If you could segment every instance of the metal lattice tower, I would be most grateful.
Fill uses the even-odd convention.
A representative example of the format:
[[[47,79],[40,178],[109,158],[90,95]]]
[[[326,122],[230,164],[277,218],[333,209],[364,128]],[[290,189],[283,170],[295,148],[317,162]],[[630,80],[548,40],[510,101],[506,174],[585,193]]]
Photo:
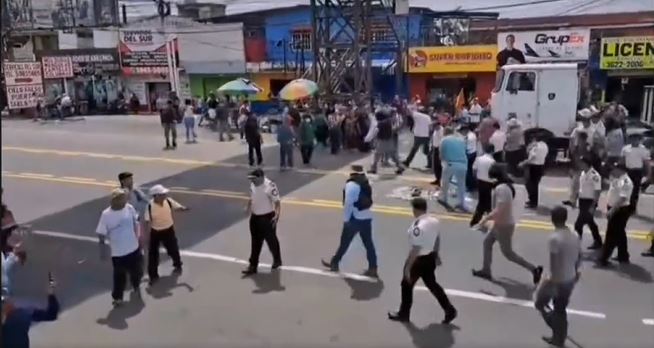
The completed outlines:
[[[397,62],[401,56],[400,41],[393,20],[393,7],[394,1],[384,0],[311,0],[312,20],[312,45],[314,60],[310,78],[314,79],[320,87],[323,94],[327,99],[331,99],[337,94],[349,97],[356,102],[364,101],[371,97],[373,89],[372,82],[372,61],[374,52],[394,52]],[[373,41],[371,30],[373,23],[378,24],[382,23],[392,30],[392,37],[382,44]]]

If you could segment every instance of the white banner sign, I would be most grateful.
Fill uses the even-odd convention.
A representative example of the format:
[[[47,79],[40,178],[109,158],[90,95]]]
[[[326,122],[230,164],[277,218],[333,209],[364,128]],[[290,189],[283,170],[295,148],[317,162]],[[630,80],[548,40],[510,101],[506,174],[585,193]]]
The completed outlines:
[[[512,32],[507,32],[498,34],[498,55],[503,56],[510,55],[506,52],[511,52],[511,56],[515,56],[516,52],[512,52],[511,48],[522,53],[526,62],[541,62],[548,61],[552,62],[561,61],[581,61],[588,60],[589,54],[590,29],[572,29],[570,30],[546,31]]]
[[[8,105],[9,109],[21,109],[34,107],[37,105],[37,101],[43,96],[43,84],[35,84],[33,85],[29,85],[7,86],[7,97]]]
[[[25,85],[42,84],[41,62],[8,62],[4,64],[5,80],[6,86],[16,86]]]
[[[74,76],[72,62],[72,58],[69,56],[50,56],[42,58],[43,70],[43,77],[46,79],[53,79],[70,78]]]

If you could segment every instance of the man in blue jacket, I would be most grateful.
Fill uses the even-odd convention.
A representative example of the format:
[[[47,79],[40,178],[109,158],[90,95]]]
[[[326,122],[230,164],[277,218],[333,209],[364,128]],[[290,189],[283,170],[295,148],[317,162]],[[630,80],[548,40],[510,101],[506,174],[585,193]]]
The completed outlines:
[[[454,177],[456,181],[457,208],[465,212],[464,200],[465,196],[465,182],[467,170],[467,166],[468,158],[466,152],[466,145],[462,134],[453,133],[451,129],[445,132],[446,135],[441,142],[440,147],[440,156],[443,168],[442,175],[441,187],[438,201],[442,204],[449,208],[450,206],[447,201],[448,197],[450,180]]]
[[[2,347],[21,348],[29,348],[30,345],[28,332],[33,322],[52,321],[56,320],[59,312],[59,302],[54,294],[55,284],[51,279],[48,289],[48,304],[46,309],[40,309],[29,307],[17,307],[3,296],[2,301]]]

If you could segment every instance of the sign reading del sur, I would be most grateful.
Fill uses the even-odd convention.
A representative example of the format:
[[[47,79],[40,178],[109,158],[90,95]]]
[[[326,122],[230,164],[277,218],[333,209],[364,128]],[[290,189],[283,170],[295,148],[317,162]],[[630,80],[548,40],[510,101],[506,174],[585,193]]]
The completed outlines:
[[[654,69],[654,36],[634,36],[630,37],[602,38],[601,45],[600,66],[602,70],[627,69]]]
[[[469,46],[453,46],[431,47],[417,47],[409,49],[409,66],[408,71],[411,73],[429,73],[478,72],[492,72],[496,71],[497,63],[496,64],[497,46],[493,45],[473,45]]]

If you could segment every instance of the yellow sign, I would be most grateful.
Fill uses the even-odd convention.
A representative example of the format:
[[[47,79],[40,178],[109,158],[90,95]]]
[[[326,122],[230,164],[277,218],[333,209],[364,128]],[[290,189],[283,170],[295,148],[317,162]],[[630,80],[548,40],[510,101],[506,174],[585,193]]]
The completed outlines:
[[[654,36],[643,36],[639,37],[630,37],[602,38],[602,43],[600,59],[600,65],[602,70],[624,69],[654,69]]]
[[[418,47],[409,49],[409,73],[446,73],[469,72],[495,72],[497,66],[496,59],[497,49],[496,45],[475,45],[471,46],[454,46],[432,47]]]

